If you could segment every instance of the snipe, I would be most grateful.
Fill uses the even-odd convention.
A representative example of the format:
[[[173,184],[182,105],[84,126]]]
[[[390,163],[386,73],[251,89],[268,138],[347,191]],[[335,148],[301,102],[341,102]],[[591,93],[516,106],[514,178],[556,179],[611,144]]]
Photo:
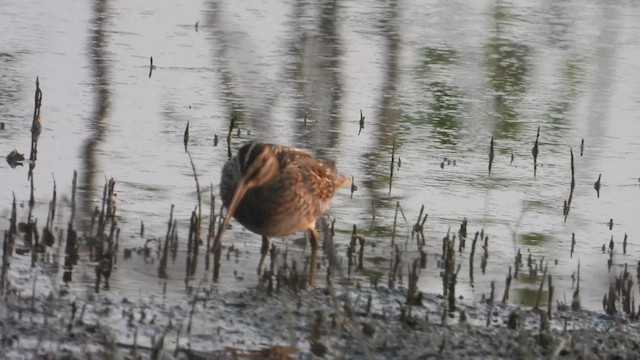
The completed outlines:
[[[334,193],[342,187],[350,184],[350,179],[339,174],[334,162],[315,158],[307,152],[286,146],[249,142],[241,147],[236,154],[223,167],[220,185],[220,195],[227,212],[224,222],[217,232],[214,244],[216,275],[219,264],[222,234],[228,225],[232,217],[249,230],[262,236],[261,258],[257,267],[260,274],[269,246],[269,237],[281,237],[308,230],[310,234],[311,255],[310,262],[309,283],[313,286],[317,261],[317,252],[319,245],[319,236],[315,228],[316,221],[328,210]]]

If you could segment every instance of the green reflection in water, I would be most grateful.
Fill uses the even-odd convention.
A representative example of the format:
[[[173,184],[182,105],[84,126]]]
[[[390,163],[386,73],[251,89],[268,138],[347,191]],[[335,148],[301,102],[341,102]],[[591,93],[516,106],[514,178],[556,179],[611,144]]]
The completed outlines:
[[[431,111],[427,114],[427,122],[433,126],[436,138],[443,144],[448,144],[455,145],[459,137],[461,110],[462,105],[460,99],[461,97],[457,89],[442,82],[430,82],[429,87],[432,94],[433,100],[430,107]]]
[[[433,128],[433,138],[444,145],[456,145],[458,138],[462,105],[460,100],[462,97],[458,89],[442,80],[436,80],[440,78],[446,79],[448,74],[452,73],[457,62],[458,54],[452,49],[427,47],[422,50],[423,61],[417,70],[418,79],[423,83],[426,96],[425,101],[425,111],[417,113],[413,117],[403,114],[403,121],[416,124],[424,124],[425,122]]]
[[[548,119],[550,124],[554,130],[563,130],[567,129],[571,119],[572,119],[571,112],[574,108],[586,75],[584,68],[584,59],[577,56],[570,56],[566,59],[562,73],[562,78],[563,82],[556,101],[550,104]]]
[[[491,42],[487,45],[487,67],[489,74],[490,86],[495,94],[494,99],[495,110],[497,117],[497,134],[506,137],[511,137],[517,134],[520,127],[517,108],[527,89],[526,84],[526,80],[530,65],[528,59],[530,49],[525,45],[519,44],[513,41],[494,37]]]
[[[494,92],[494,108],[496,115],[496,135],[500,138],[513,138],[519,132],[521,125],[519,119],[518,107],[520,102],[527,90],[527,79],[531,65],[529,59],[531,50],[528,46],[517,42],[512,39],[508,38],[510,28],[518,20],[508,13],[504,7],[497,6],[494,10],[495,32],[486,47],[485,56],[490,89]]]
[[[513,290],[512,294],[511,294],[513,298],[512,303],[516,304],[520,304],[526,306],[535,306],[537,301],[538,293],[538,289],[534,288],[518,288]],[[546,309],[548,297],[548,291],[544,289],[541,294],[539,307],[545,309]],[[546,289],[546,284],[544,288]]]
[[[510,96],[521,95],[526,91],[526,77],[528,73],[530,65],[528,59],[530,50],[528,46],[509,40],[494,37],[487,47],[488,66],[490,73],[490,80],[491,88],[497,92]]]
[[[534,246],[540,245],[540,244],[548,242],[551,240],[551,237],[541,233],[531,232],[533,233],[525,233],[520,235],[519,238],[520,243],[527,245]]]
[[[585,65],[585,58],[577,55],[572,55],[567,58],[564,69],[563,74],[563,78],[568,86],[568,94],[571,98],[575,98],[579,95],[579,91],[582,87],[585,82],[584,80],[586,76]]]
[[[454,50],[448,49],[442,49],[436,48],[428,47],[423,50],[423,57],[424,59],[422,65],[421,72],[427,72],[431,70],[432,65],[449,65],[454,64],[457,59],[457,54]]]

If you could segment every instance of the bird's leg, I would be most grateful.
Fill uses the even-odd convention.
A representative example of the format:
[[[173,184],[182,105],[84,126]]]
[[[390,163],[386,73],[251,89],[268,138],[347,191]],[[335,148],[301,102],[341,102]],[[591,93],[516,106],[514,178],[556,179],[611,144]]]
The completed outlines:
[[[270,243],[269,239],[265,236],[263,234],[262,238],[261,257],[258,266],[257,270],[257,274],[260,275],[262,271],[263,265],[265,259],[269,249]]]
[[[317,231],[313,228],[309,229],[310,233],[311,256],[310,261],[309,277],[308,282],[310,286],[314,286],[315,280],[315,274],[317,267],[317,253],[319,246],[319,235]]]

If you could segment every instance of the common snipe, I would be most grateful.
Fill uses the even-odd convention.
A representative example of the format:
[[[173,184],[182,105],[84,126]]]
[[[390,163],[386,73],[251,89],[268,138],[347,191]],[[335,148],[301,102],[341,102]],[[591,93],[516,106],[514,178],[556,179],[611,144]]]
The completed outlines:
[[[290,147],[254,142],[249,142],[241,147],[236,154],[223,167],[220,186],[220,195],[227,212],[223,225],[218,230],[215,241],[215,248],[218,267],[222,235],[232,216],[241,224],[252,232],[262,235],[261,259],[257,268],[260,274],[269,246],[269,237],[281,237],[308,230],[310,234],[311,255],[310,262],[309,283],[313,285],[315,275],[319,237],[315,227],[316,222],[329,208],[331,200],[335,192],[342,187],[350,184],[350,179],[342,176],[338,173],[334,162],[315,158],[309,153]]]

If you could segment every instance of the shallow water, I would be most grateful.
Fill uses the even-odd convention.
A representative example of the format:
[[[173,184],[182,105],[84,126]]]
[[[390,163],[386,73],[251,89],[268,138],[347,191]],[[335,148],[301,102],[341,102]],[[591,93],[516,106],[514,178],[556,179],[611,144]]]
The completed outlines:
[[[489,257],[486,275],[479,272],[481,248],[476,249],[474,285],[467,276],[470,245],[457,259],[462,266],[457,293],[478,299],[494,280],[499,295],[518,251],[549,264],[559,302],[571,301],[571,276],[581,262],[581,301],[586,308],[599,309],[611,276],[628,264],[633,275],[640,259],[638,212],[640,153],[640,121],[640,74],[639,5],[626,3],[564,1],[515,4],[504,2],[327,2],[191,2],[157,1],[152,4],[121,1],[30,3],[9,0],[0,15],[0,77],[0,122],[0,153],[7,154],[15,148],[28,155],[36,75],[43,92],[43,127],[34,177],[36,216],[43,225],[55,178],[61,200],[55,223],[63,228],[68,220],[73,170],[78,170],[80,214],[90,214],[101,198],[105,178],[115,178],[122,248],[143,246],[139,233],[140,221],[145,221],[145,237],[163,237],[172,203],[184,252],[190,214],[198,200],[190,162],[183,146],[183,132],[188,121],[190,128],[189,146],[204,198],[217,193],[220,171],[227,158],[225,137],[232,114],[239,115],[239,135],[234,129],[233,148],[250,138],[304,148],[319,156],[336,159],[342,174],[353,176],[358,187],[352,199],[347,188],[335,196],[330,217],[336,221],[338,251],[344,255],[354,223],[374,248],[366,248],[366,258],[385,257],[382,263],[367,261],[365,267],[387,274],[393,251],[390,241],[398,201],[407,220],[400,215],[396,231],[402,242],[409,236],[421,206],[425,204],[428,265],[418,285],[422,291],[441,292],[436,257],[441,251],[441,238],[468,218],[470,235],[482,229],[489,235]],[[223,262],[220,290],[254,285],[260,238],[237,225],[227,232],[224,241],[240,251],[236,261]],[[162,292],[162,282],[157,276],[157,265],[135,259],[119,261],[111,280],[112,291],[140,294]],[[12,169],[3,161],[0,171],[0,230],[8,229],[12,191],[21,205],[18,216],[24,221],[30,189],[26,166]],[[534,302],[537,285],[523,278],[512,283],[511,302]],[[168,293],[184,293],[184,266],[179,259],[169,271]],[[571,185],[570,149],[574,149],[576,186],[566,223],[561,213]],[[613,237],[615,243],[612,272],[607,271],[608,256],[599,249]],[[532,148],[538,126],[540,131],[537,177],[533,176]],[[490,177],[487,171],[491,136],[495,138],[495,159]],[[396,167],[389,193],[390,154],[395,140]],[[404,266],[418,256],[414,242],[408,242]],[[602,187],[599,199],[592,185],[602,173]],[[279,247],[299,248],[290,241],[273,240]],[[570,259],[571,233],[576,234],[576,251]],[[93,282],[91,269],[75,278]],[[360,109],[366,117],[364,130],[359,134]],[[626,255],[621,252],[625,233],[629,242]],[[86,227],[86,215],[75,224]],[[151,55],[155,69],[148,71]],[[200,271],[195,283],[206,277]],[[214,134],[221,140],[214,148]]]

